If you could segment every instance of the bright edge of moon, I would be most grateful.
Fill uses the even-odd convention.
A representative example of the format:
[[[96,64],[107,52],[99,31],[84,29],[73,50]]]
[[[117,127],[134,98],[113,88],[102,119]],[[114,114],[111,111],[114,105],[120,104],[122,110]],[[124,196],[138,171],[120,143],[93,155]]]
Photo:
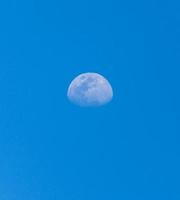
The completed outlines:
[[[77,76],[70,84],[68,89],[67,96],[70,101],[71,102],[79,106],[86,107],[95,107],[104,105],[108,103],[112,100],[113,96],[113,90],[110,84],[106,78],[101,75],[97,73],[91,72],[87,72],[89,73],[83,73]]]

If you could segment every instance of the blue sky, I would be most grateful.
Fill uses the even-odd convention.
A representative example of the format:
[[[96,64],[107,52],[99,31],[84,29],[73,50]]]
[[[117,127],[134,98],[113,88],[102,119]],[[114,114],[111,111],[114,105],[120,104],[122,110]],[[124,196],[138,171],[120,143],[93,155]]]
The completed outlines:
[[[161,200],[180,200],[180,105],[179,81],[180,18],[179,9],[180,4],[177,0],[173,1],[161,0],[143,1],[139,0],[135,1],[79,0],[75,1],[55,0],[33,0],[29,1],[17,0],[0,1],[0,125],[0,200],[85,200],[120,200]],[[77,107],[69,103],[66,96],[68,86],[72,79],[80,73],[90,71],[97,72],[108,78],[114,88],[114,100],[105,107],[89,109]]]

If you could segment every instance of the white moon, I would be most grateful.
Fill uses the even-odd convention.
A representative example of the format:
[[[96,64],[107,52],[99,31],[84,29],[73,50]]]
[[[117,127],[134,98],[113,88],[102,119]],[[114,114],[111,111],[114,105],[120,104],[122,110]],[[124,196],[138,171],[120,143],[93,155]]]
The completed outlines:
[[[71,83],[68,89],[67,95],[69,100],[73,103],[80,106],[90,107],[95,106],[99,106],[104,105],[111,101],[113,96],[113,91],[111,86],[107,79],[106,79],[101,75],[96,73],[92,73],[88,72],[90,73],[85,73],[81,74],[74,79]]]

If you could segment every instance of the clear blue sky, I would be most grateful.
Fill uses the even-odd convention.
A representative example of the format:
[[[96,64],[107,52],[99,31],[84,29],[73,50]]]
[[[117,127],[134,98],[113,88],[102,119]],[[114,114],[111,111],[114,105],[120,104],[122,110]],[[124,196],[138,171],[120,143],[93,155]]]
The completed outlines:
[[[119,1],[95,0],[29,0],[1,0],[0,5],[0,200],[7,200],[153,200],[180,200],[180,73],[180,1],[154,0],[148,1],[136,0]],[[105,76],[111,83],[114,89],[114,99],[109,105],[96,109],[82,109],[69,103],[66,96],[68,84],[77,74],[89,71],[97,72]]]

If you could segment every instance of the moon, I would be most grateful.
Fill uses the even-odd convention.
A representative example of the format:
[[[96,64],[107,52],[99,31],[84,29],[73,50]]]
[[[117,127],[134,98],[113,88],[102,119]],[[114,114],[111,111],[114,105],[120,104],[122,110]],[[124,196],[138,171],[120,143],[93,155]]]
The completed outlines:
[[[71,102],[79,106],[88,107],[93,107],[105,105],[111,101],[113,97],[113,90],[110,84],[106,78],[101,75],[97,73],[91,72],[87,72],[89,73],[83,73],[77,76],[70,84],[68,88],[67,96],[70,101]]]

